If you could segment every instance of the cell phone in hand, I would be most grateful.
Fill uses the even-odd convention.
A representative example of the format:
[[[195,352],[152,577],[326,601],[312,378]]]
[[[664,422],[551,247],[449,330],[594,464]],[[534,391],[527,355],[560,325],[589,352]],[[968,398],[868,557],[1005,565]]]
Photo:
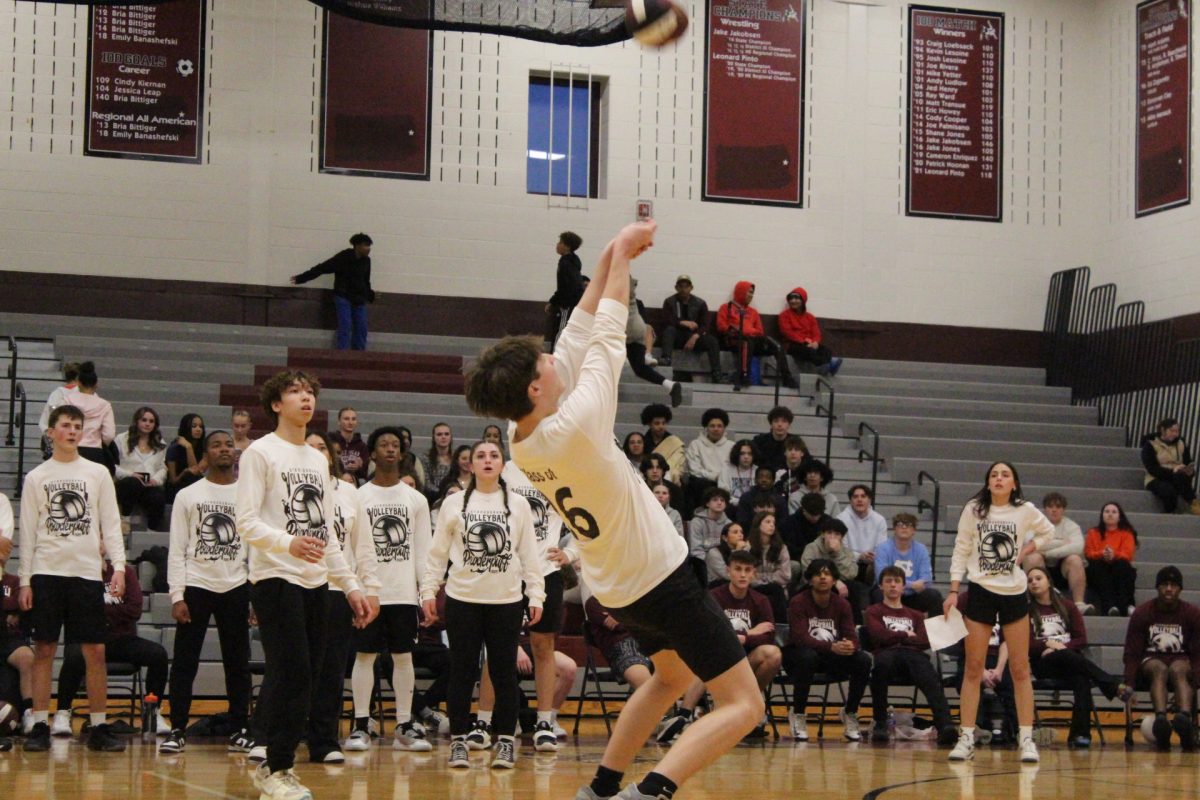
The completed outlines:
[[[150,481],[150,473],[140,472],[139,473],[135,473],[139,478],[142,482],[148,484]]]

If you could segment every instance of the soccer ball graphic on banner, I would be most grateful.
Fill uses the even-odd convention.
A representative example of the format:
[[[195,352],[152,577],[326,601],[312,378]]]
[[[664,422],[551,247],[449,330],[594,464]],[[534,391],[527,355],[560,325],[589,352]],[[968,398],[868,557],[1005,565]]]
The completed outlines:
[[[688,27],[688,17],[681,7],[671,0],[627,0],[625,19],[626,28],[639,43],[652,47],[661,47],[681,37]]]
[[[507,539],[504,529],[496,523],[488,522],[480,522],[471,526],[467,534],[467,547],[470,552],[478,556],[496,556],[503,552]]]

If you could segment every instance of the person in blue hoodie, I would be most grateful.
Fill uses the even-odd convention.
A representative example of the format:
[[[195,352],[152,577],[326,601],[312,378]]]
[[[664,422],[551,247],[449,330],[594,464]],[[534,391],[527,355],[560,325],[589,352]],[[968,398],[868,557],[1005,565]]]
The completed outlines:
[[[923,612],[928,616],[935,616],[941,613],[943,602],[942,594],[931,587],[933,579],[931,561],[928,551],[923,544],[915,540],[917,517],[908,513],[899,513],[893,519],[893,537],[876,546],[874,563],[876,584],[872,591],[872,603],[882,602],[882,593],[879,587],[879,581],[883,569],[889,566],[897,566],[905,572],[906,580],[901,600],[903,605]]]

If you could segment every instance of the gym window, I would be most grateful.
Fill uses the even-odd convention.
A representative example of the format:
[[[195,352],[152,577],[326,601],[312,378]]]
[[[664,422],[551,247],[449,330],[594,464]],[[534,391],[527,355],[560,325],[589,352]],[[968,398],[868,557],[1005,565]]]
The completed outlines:
[[[567,198],[598,198],[600,194],[602,153],[604,149],[604,83],[589,74],[568,69],[552,69],[548,74],[530,75],[529,83],[527,166],[527,193]]]

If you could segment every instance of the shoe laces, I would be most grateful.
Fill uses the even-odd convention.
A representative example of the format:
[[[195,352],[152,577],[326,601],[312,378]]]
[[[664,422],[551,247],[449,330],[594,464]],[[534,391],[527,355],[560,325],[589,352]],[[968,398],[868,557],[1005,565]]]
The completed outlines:
[[[510,761],[514,760],[514,742],[507,740],[501,740],[497,746],[497,758]]]
[[[457,740],[451,743],[451,758],[467,757],[467,753],[468,749],[465,742]]]
[[[279,781],[289,788],[297,789],[301,786],[297,775],[292,768],[279,773]]]

